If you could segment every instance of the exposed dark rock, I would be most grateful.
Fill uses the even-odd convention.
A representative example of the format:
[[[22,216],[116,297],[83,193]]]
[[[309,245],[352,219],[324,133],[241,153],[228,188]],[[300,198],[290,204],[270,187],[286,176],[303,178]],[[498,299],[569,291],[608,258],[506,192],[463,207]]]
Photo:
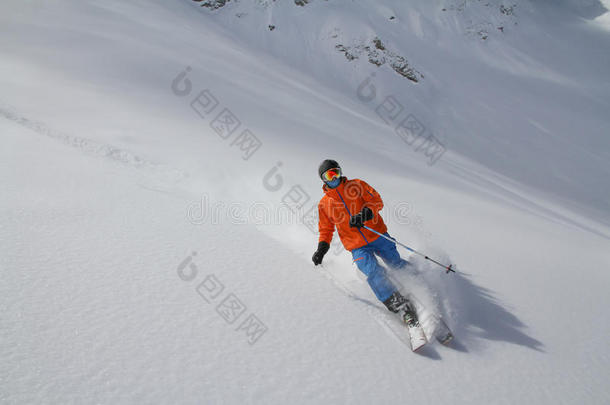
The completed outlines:
[[[514,8],[517,6],[515,5],[514,5],[507,7],[503,5],[500,5],[500,12],[505,15],[509,16],[514,14]]]
[[[344,45],[339,44],[334,47],[338,50],[338,51],[344,53],[345,57],[350,61],[358,58],[358,55],[354,53],[352,53],[350,49],[344,46]]]
[[[378,50],[384,51],[386,49],[379,38],[375,38],[373,41],[373,43]]]
[[[416,83],[419,82],[419,77],[423,78],[424,76],[420,73],[410,67],[408,63],[404,57],[397,55],[394,60],[389,63],[392,69],[402,76]]]
[[[228,2],[231,0],[193,0],[193,1],[201,3],[201,6],[209,8],[213,10],[218,9],[222,7]]]

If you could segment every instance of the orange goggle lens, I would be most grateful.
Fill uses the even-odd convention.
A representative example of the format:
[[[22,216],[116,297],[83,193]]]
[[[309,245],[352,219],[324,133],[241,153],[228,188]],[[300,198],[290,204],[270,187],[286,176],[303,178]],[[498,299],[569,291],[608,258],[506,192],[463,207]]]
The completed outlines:
[[[330,169],[323,173],[322,177],[325,182],[329,182],[337,178],[341,177],[341,170],[338,168],[332,168],[334,169]]]

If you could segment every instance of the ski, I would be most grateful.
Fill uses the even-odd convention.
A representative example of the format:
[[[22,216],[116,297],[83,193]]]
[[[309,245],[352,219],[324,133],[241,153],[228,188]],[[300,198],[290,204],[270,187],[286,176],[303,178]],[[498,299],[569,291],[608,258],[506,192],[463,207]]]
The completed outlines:
[[[435,339],[440,343],[444,345],[448,345],[453,340],[454,336],[452,332],[444,320],[439,316],[426,310],[422,303],[413,296],[413,294],[406,294],[407,298],[414,308],[419,319],[421,319],[420,323],[427,324],[427,322],[431,322],[435,325],[433,334]],[[433,320],[429,321],[431,317]]]
[[[452,332],[442,318],[438,318],[439,322],[435,331],[435,337],[438,342],[444,345],[448,345],[454,338],[454,336]]]
[[[407,328],[410,340],[411,350],[415,352],[428,343],[426,336],[423,329],[418,320],[413,320],[415,321],[407,322],[405,321]]]

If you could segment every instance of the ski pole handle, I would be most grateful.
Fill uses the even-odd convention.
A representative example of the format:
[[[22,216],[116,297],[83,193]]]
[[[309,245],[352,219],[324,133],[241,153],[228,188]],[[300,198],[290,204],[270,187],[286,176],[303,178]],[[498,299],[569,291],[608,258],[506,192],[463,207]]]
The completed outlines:
[[[429,257],[428,256],[413,249],[393,238],[376,231],[365,225],[362,227],[378,235],[399,245],[411,252],[419,255],[445,269],[447,273],[451,272],[455,273],[452,263],[448,266],[441,263]]]

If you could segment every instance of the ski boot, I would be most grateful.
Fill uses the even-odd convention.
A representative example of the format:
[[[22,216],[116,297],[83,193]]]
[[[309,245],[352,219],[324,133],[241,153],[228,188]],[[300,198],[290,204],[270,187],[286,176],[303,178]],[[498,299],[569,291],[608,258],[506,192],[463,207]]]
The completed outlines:
[[[394,292],[387,300],[383,302],[386,307],[392,312],[400,314],[404,322],[410,327],[420,327],[419,321],[416,314],[414,310],[407,299],[398,292]]]

